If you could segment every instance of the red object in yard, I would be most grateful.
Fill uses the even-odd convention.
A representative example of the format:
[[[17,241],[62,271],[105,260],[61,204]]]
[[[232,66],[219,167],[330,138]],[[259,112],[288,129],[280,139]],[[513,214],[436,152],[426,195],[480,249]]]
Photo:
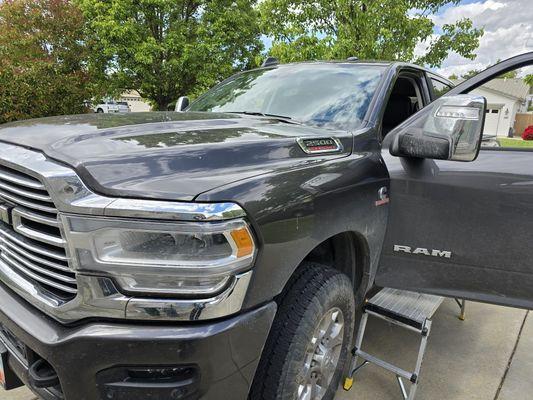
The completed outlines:
[[[522,135],[522,139],[525,140],[533,140],[533,125],[529,125],[524,131]]]

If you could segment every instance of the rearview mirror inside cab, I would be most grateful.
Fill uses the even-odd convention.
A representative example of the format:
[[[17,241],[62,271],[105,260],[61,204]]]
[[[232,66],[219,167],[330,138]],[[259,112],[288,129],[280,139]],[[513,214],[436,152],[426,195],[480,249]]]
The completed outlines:
[[[391,154],[395,156],[464,161],[473,161],[477,156],[480,146],[485,116],[486,100],[483,96],[463,95],[441,97],[388,134],[394,137],[390,149]]]

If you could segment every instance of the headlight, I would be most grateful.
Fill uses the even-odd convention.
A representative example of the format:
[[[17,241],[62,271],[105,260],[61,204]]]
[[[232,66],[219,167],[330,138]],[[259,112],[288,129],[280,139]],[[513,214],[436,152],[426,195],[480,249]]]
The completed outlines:
[[[63,215],[67,239],[71,253],[74,259],[74,266],[78,271],[104,273],[112,276],[126,292],[163,295],[190,295],[205,296],[223,290],[235,274],[250,268],[257,250],[249,227],[245,220],[239,219],[223,222],[162,222],[107,218],[86,217]]]

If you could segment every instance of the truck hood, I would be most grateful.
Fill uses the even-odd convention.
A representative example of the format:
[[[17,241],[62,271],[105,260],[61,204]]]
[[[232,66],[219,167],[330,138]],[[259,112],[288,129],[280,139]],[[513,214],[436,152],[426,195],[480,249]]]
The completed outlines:
[[[277,170],[302,166],[329,158],[348,155],[352,146],[352,137],[349,133],[291,124],[267,118],[241,116],[232,114],[158,112],[113,115],[107,114],[94,114],[54,117],[22,121],[0,126],[0,140],[40,151],[50,158],[73,167],[91,189],[107,196],[193,201],[196,196],[213,188]],[[299,146],[296,139],[301,137],[336,137],[343,143],[344,151],[334,154],[308,155]]]

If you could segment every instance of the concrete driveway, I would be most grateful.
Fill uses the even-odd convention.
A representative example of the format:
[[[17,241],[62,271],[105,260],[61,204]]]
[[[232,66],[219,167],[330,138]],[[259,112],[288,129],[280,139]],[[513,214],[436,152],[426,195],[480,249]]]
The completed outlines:
[[[528,316],[528,311],[467,302],[467,319],[463,322],[457,319],[458,309],[453,300],[446,300],[435,316],[420,380],[417,399],[454,400],[524,400],[533,398],[533,316]],[[370,318],[367,330],[367,338],[363,344],[363,349],[370,353],[379,355],[407,369],[414,365],[419,341],[417,335],[374,318]],[[374,366],[368,365],[356,377],[354,386],[350,392],[339,391],[336,400],[375,400],[402,399],[394,376]],[[1,400],[33,400],[34,398],[26,389],[0,394]]]

